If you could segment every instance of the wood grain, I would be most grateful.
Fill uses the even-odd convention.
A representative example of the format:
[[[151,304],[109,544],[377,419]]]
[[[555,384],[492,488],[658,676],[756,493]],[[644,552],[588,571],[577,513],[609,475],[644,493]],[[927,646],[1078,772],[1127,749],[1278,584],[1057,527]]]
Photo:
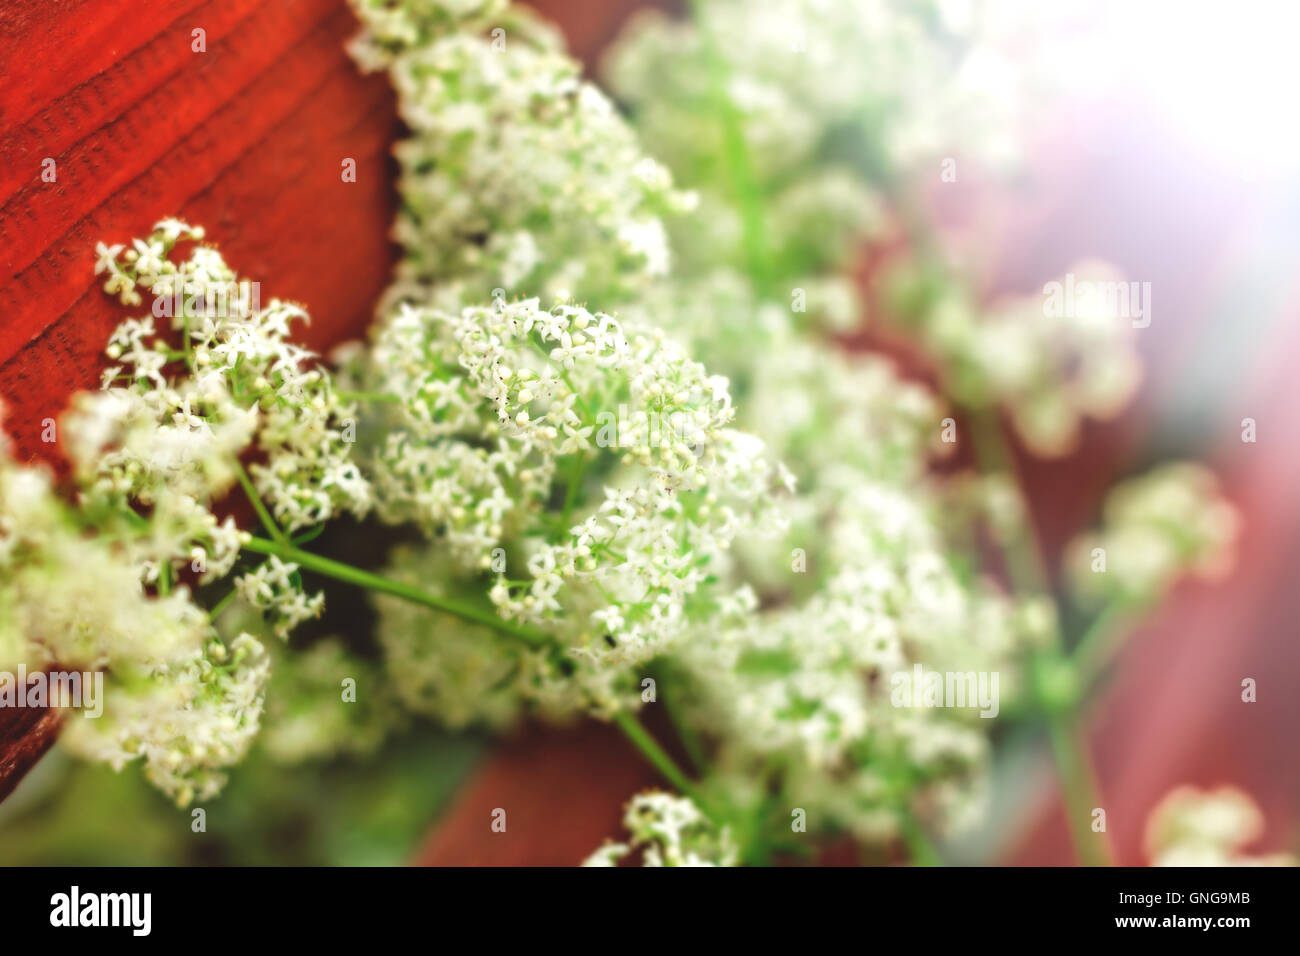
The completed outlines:
[[[42,707],[25,707],[0,710],[0,802],[9,795],[25,775],[53,744],[57,737],[61,717],[57,711]]]
[[[0,73],[19,79],[0,93],[0,268],[6,278],[0,296],[0,395],[8,407],[7,426],[23,459],[49,456],[39,441],[42,419],[58,417],[72,389],[96,386],[103,342],[124,313],[93,281],[94,245],[145,234],[157,219],[174,214],[203,225],[238,273],[263,282],[263,301],[273,296],[302,301],[313,317],[305,338],[314,347],[325,348],[362,330],[390,273],[394,252],[386,238],[393,207],[389,147],[398,129],[391,92],[384,77],[359,77],[343,47],[357,26],[342,0],[311,0],[80,4],[19,0],[6,6],[0,26],[5,38]],[[356,159],[357,183],[342,182],[342,159]],[[53,158],[58,181],[42,182],[42,159]],[[192,52],[193,29],[206,29],[206,52]]]

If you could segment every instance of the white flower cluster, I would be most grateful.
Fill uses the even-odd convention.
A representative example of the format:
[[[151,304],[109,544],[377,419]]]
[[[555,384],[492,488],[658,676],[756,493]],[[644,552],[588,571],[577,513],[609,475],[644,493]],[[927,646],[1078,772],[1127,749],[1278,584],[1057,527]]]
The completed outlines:
[[[376,633],[382,649],[386,686],[404,708],[455,729],[477,726],[500,730],[514,726],[523,716],[526,701],[548,716],[559,717],[570,714],[578,702],[561,667],[564,659],[548,648],[521,647],[517,641],[486,627],[467,623],[452,615],[439,613],[391,596],[379,595],[372,599],[378,614]],[[481,589],[483,584],[453,560],[444,548],[395,548],[385,575],[404,583],[421,586],[441,596]]]
[[[735,271],[745,272],[767,296],[798,297],[778,304],[806,315],[800,323],[836,329],[858,322],[863,310],[854,284],[827,276],[853,266],[861,239],[882,235],[893,218],[912,228],[911,200],[900,195],[916,163],[960,151],[961,160],[1007,160],[1033,104],[1021,96],[1036,65],[1008,53],[1037,14],[992,3],[876,3],[868,7],[818,0],[779,0],[758,10],[735,0],[702,5],[690,20],[674,20],[654,11],[637,18],[607,58],[606,74],[614,92],[630,106],[644,142],[701,196],[702,214],[673,221],[673,253],[694,277],[715,288]],[[983,317],[954,280],[932,266],[901,268],[894,305],[943,365],[945,384],[960,403],[978,406],[1000,402],[1035,453],[1058,456],[1072,448],[1082,416],[1110,417],[1132,397],[1139,376],[1129,316],[1081,311],[1048,319],[1035,298],[1002,304]],[[729,333],[724,344],[703,353],[709,362],[735,345]],[[910,244],[923,261],[927,237],[913,235]]]
[[[823,559],[834,570],[813,597],[802,604],[758,613],[754,595],[743,588],[734,598],[729,621],[691,635],[672,660],[691,689],[684,697],[693,723],[719,742],[718,762],[738,772],[780,761],[789,804],[817,810],[819,827],[842,826],[872,844],[894,836],[916,801],[947,807],[936,823],[954,822],[959,810],[973,811],[980,796],[988,722],[978,719],[978,708],[923,710],[896,707],[891,699],[891,677],[920,663],[926,670],[999,673],[1002,701],[1013,701],[1022,694],[1019,657],[1026,649],[1043,645],[1054,624],[1048,603],[1003,597],[989,583],[966,583],[950,562],[934,521],[911,493],[881,485],[857,485],[854,495],[836,495],[837,515]]]
[[[65,722],[63,739],[75,752],[119,766],[136,758],[143,759],[149,779],[181,804],[212,794],[224,779],[223,769],[239,760],[258,727],[266,668],[262,647],[249,634],[240,634],[227,647],[183,583],[164,593],[148,593],[134,559],[144,550],[137,539],[151,537],[150,520],[138,518],[139,527],[119,515],[114,521],[95,509],[69,508],[54,495],[48,475],[38,468],[17,466],[0,448],[0,616],[0,669],[12,670],[19,665],[105,671],[106,700],[102,717],[77,716]]]
[[[634,796],[625,810],[624,825],[630,834],[628,843],[608,843],[591,855],[582,865],[593,867],[613,867],[624,857],[639,853],[644,867],[736,866],[740,854],[725,826],[719,830],[690,799],[659,791],[650,791]]]
[[[354,9],[366,26],[366,32],[353,43],[353,54],[371,68],[384,67],[395,53],[426,45],[436,38],[474,24],[497,22],[509,13],[509,0],[407,0],[398,4],[387,0],[355,0]]]
[[[288,341],[290,323],[306,314],[277,300],[262,308],[254,285],[240,280],[212,247],[194,246],[185,260],[175,254],[179,245],[202,239],[203,232],[172,218],[129,246],[99,244],[97,273],[108,274],[104,289],[132,307],[152,296],[151,314],[122,321],[109,340],[102,391],[76,395],[60,427],[77,495],[74,508],[58,502],[43,471],[0,465],[0,551],[6,609],[0,639],[4,659],[106,670],[108,702],[104,718],[73,721],[64,737],[76,751],[117,765],[141,757],[150,779],[181,803],[213,794],[258,729],[269,664],[261,645],[247,632],[223,639],[191,594],[190,585],[207,586],[231,574],[249,537],[229,517],[219,520],[212,508],[240,479],[249,481],[287,532],[319,523],[344,510],[363,515],[370,506],[370,486],[350,459],[345,407],[309,352]],[[267,611],[279,635],[320,611],[322,595],[306,596],[295,566],[273,558],[237,580],[234,587],[253,607]],[[240,456],[260,456],[245,480]]]
[[[313,364],[314,354],[288,340],[292,321],[308,318],[301,308],[275,300],[262,308],[252,285],[239,279],[213,247],[194,246],[188,259],[173,262],[177,243],[203,238],[203,230],[165,219],[148,238],[135,240],[130,248],[100,244],[97,271],[110,274],[105,289],[129,304],[138,304],[143,290],[155,297],[153,312],[166,315],[181,341],[172,343],[150,315],[125,320],[112,335],[106,352],[116,364],[106,370],[102,392],[77,395],[64,424],[65,444],[82,492],[83,507],[101,515],[101,522],[140,522],[140,508],[150,509],[146,532],[133,536],[133,556],[148,584],[194,569],[204,584],[228,574],[240,553],[241,535],[230,518],[219,524],[210,509],[241,474],[240,456],[248,452],[265,458],[250,465],[253,485],[285,532],[316,525],[345,510],[361,517],[371,506],[371,488],[350,456],[355,411],[340,400],[327,375]],[[280,635],[321,610],[322,596],[305,596],[293,569],[273,559],[238,582],[240,593],[255,606],[270,611]]]
[[[675,641],[691,617],[710,603],[697,595],[741,531],[780,530],[775,492],[791,484],[787,472],[767,459],[761,442],[730,427],[734,415],[725,379],[710,375],[659,329],[628,329],[608,315],[560,304],[547,312],[534,300],[465,309],[458,315],[405,307],[378,333],[372,357],[375,380],[398,399],[374,466],[379,515],[390,521],[415,521],[428,535],[443,537],[464,569],[491,570],[496,548],[505,564],[488,596],[506,619],[553,636],[581,662],[587,693],[611,709],[611,670],[648,659]]]
[[[397,90],[400,112],[413,134],[394,149],[403,169],[399,186],[404,202],[394,233],[406,251],[391,298],[430,302],[449,309],[484,301],[498,288],[504,296],[541,295],[547,300],[618,301],[668,269],[667,241],[657,214],[688,205],[690,200],[673,192],[668,174],[644,156],[634,136],[603,94],[581,79],[580,67],[560,50],[558,39],[523,10],[500,3],[423,2],[398,5],[372,0],[352,0],[366,30],[353,45],[353,53],[365,68],[386,68]]]
[[[285,562],[275,556],[271,556],[255,569],[239,577],[235,583],[238,594],[251,606],[267,613],[277,636],[287,639],[292,630],[305,621],[318,617],[324,607],[324,594],[318,593],[309,596],[302,589],[297,565]]]
[[[1264,830],[1264,818],[1258,807],[1248,794],[1232,786],[1223,786],[1210,791],[1188,786],[1181,786],[1168,793],[1150,813],[1144,836],[1144,850],[1152,866],[1296,866],[1296,858],[1289,854],[1254,856],[1243,854],[1243,849],[1261,836]]]
[[[778,763],[782,802],[811,809],[815,828],[848,829],[870,844],[894,839],[920,805],[936,828],[953,822],[977,803],[989,725],[965,712],[899,709],[890,704],[888,675],[919,662],[928,669],[1000,671],[1005,701],[1020,694],[1022,654],[1051,635],[1055,619],[1042,599],[1009,599],[991,582],[965,571],[945,541],[944,487],[928,473],[944,413],[929,390],[901,379],[886,358],[853,354],[809,331],[851,329],[862,314],[855,283],[837,274],[851,265],[857,242],[882,228],[881,171],[856,167],[845,157],[885,147],[884,167],[911,153],[905,128],[918,114],[903,95],[918,66],[942,74],[952,64],[935,65],[933,41],[918,31],[919,19],[881,7],[873,20],[850,8],[808,2],[748,8],[734,2],[708,5],[689,23],[650,14],[635,23],[608,60],[612,86],[632,107],[637,127],[685,183],[701,192],[701,215],[681,218],[672,236],[680,272],[629,308],[658,316],[702,358],[733,381],[740,425],[762,436],[775,456],[793,466],[802,494],[788,505],[791,531],[779,545],[759,542],[742,549],[729,580],[728,618],[695,630],[671,657],[672,672],[688,684],[686,713],[717,745],[718,775],[743,781]],[[897,75],[880,72],[902,49],[916,55]],[[863,91],[880,90],[880,101],[863,106]]]
[[[1067,565],[1074,590],[1087,602],[1112,601],[1141,604],[1157,600],[1182,573],[1213,579],[1231,568],[1238,520],[1235,508],[1222,496],[1216,476],[1203,466],[1189,463],[1171,463],[1119,484],[1109,492],[1103,504],[1103,525],[1097,532],[1080,535],[1068,548]]]
[[[830,0],[771,0],[758,6],[740,0],[716,0],[693,8],[690,19],[674,18],[654,9],[639,14],[607,57],[605,75],[612,91],[634,107],[642,136],[675,170],[705,168],[728,148],[727,134],[701,117],[698,105],[722,94],[734,103],[736,125],[759,178],[816,181],[803,170],[829,135],[840,135],[841,156],[858,155],[878,166],[906,166],[944,154],[939,151],[953,143],[963,144],[971,157],[998,164],[1015,158],[1016,125],[1025,91],[1012,44],[1023,27],[1023,12],[1000,3],[906,2],[841,3]]]
[[[803,289],[812,299],[828,273],[852,265],[860,238],[880,233],[889,223],[881,193],[894,189],[914,164],[952,155],[955,143],[962,159],[1003,164],[1013,157],[1017,126],[1025,112],[1012,44],[1022,25],[994,4],[883,2],[868,5],[810,0],[778,0],[756,7],[738,0],[701,4],[687,20],[648,10],[636,16],[605,58],[604,76],[614,95],[629,106],[643,142],[700,196],[701,215],[671,223],[675,259],[697,274],[730,268],[747,271],[771,292]],[[841,282],[834,293],[855,322],[861,313],[853,286]]]
[[[203,230],[165,219],[146,240],[137,239],[127,251],[100,243],[97,270],[111,274],[105,290],[117,291],[125,304],[139,303],[141,289],[153,295],[182,341],[175,346],[160,336],[151,315],[123,322],[110,340],[107,353],[116,364],[104,372],[104,393],[85,402],[82,419],[68,429],[76,439],[70,450],[83,475],[97,469],[96,488],[148,502],[162,490],[212,496],[223,493],[233,479],[235,456],[251,442],[267,461],[251,466],[258,492],[289,531],[319,523],[342,511],[363,515],[370,506],[369,488],[350,458],[346,429],[353,408],[341,402],[309,351],[287,340],[292,322],[308,318],[300,307],[274,300],[263,308],[250,283],[240,280],[213,247],[198,246],[178,265],[170,257],[178,241],[202,239]]]
[[[805,333],[850,328],[861,310],[854,284],[834,274],[850,264],[855,240],[878,229],[890,176],[846,158],[873,139],[884,143],[883,166],[937,145],[916,133],[930,118],[875,73],[901,46],[935,52],[913,18],[841,22],[813,3],[797,6],[806,50],[850,72],[862,69],[862,35],[880,47],[871,82],[810,83],[807,58],[776,55],[792,39],[785,16],[717,3],[694,26],[647,20],[614,58],[616,84],[661,155],[703,192],[703,211],[673,235],[681,276],[667,277],[668,249],[656,213],[681,210],[664,169],[642,159],[632,134],[537,24],[498,3],[434,3],[357,5],[367,29],[355,50],[367,64],[389,69],[413,137],[399,148],[404,208],[395,233],[407,252],[387,310],[354,373],[359,389],[380,399],[366,432],[377,514],[388,523],[418,525],[432,546],[395,552],[387,577],[440,600],[484,595],[500,616],[476,623],[381,595],[377,601],[385,670],[403,706],[454,725],[508,726],[527,712],[612,714],[635,704],[637,668],[650,662],[688,687],[686,714],[714,743],[715,783],[752,779],[776,763],[781,796],[812,811],[819,829],[847,829],[868,842],[891,840],[918,811],[936,828],[970,815],[988,752],[986,727],[969,712],[898,709],[883,691],[889,673],[910,667],[999,673],[1008,703],[1021,693],[1021,657],[1056,636],[1054,609],[1039,596],[1011,597],[973,572],[975,557],[953,553],[943,505],[957,496],[927,474],[941,406],[880,359],[850,355]],[[1127,325],[1081,313],[1053,327],[1028,321],[1025,303],[985,322],[925,288],[916,315],[961,402],[1023,407],[1022,428],[1046,451],[1085,414],[1108,415],[1137,381]],[[791,482],[767,454],[796,463],[804,496],[786,502],[805,578],[778,571],[787,559],[770,546],[733,547],[741,530],[769,522],[774,489]],[[1019,503],[980,485],[981,513],[1003,537],[1021,532]],[[652,800],[640,810],[678,832],[703,818]],[[964,78],[996,75],[975,44],[958,54]],[[619,318],[570,304],[588,296],[619,306]],[[902,91],[944,88],[900,69]],[[943,10],[937,22],[949,39],[966,29]],[[881,98],[863,110],[859,90],[875,85]],[[954,70],[913,56],[935,79]],[[732,380],[708,376],[692,355]],[[628,846],[597,854],[610,863]]]
[[[103,717],[73,721],[63,732],[63,743],[82,757],[107,763],[117,769],[136,759],[143,759],[146,778],[182,806],[214,796],[227,780],[224,769],[240,761],[259,730],[269,663],[264,646],[249,634],[243,632],[228,645],[214,636],[204,649],[156,666],[138,680],[108,682]]]
[[[49,474],[40,468],[19,466],[10,459],[7,449],[0,449],[0,607],[0,669],[12,670],[18,664],[98,669],[113,661],[142,666],[183,655],[200,646],[207,632],[207,617],[191,603],[183,587],[165,596],[147,597],[137,569],[122,558],[122,547],[106,535],[85,535],[84,516],[63,504],[54,493]]]
[[[1125,287],[1125,296],[1093,294],[1078,305],[1053,314],[1043,293],[1010,298],[981,311],[970,301],[965,291],[940,277],[901,269],[890,278],[898,314],[911,323],[925,348],[942,363],[947,391],[964,407],[983,408],[995,403],[1006,409],[1018,434],[1034,453],[1044,457],[1062,456],[1076,447],[1084,418],[1111,419],[1133,398],[1141,377],[1132,310],[1126,286],[1112,266],[1086,261],[1071,268],[1065,281],[1092,289]]]

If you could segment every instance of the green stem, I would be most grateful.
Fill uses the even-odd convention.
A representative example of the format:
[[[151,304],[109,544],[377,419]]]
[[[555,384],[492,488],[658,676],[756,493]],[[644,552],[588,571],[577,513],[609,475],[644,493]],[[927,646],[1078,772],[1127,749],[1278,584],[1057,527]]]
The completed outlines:
[[[233,589],[228,593],[213,606],[209,613],[209,617],[211,621],[215,622],[221,614],[237,596],[238,591]]]
[[[999,540],[1009,576],[1017,589],[1029,593],[1048,593],[1048,583],[1041,552],[1030,518],[1027,514],[1024,534],[1017,535],[1014,540]],[[972,445],[981,470],[987,474],[1009,473],[1015,479],[1011,453],[994,408],[965,408],[965,413],[972,431]]]
[[[1103,834],[1094,833],[1091,828],[1092,810],[1099,807],[1098,791],[1079,717],[1080,695],[1074,692],[1078,682],[1071,679],[1068,699],[1063,708],[1048,706],[1049,733],[1070,833],[1080,861],[1086,865],[1110,865],[1109,847]],[[1031,524],[1027,524],[1026,531],[1014,540],[1002,542],[1007,569],[1017,590],[1043,594],[1050,593],[1041,549]],[[988,472],[1008,472],[1012,471],[1010,451],[994,409],[968,409],[976,454],[982,469]],[[1073,660],[1065,657],[1062,636],[1058,627],[1053,632],[1046,662],[1054,668],[1060,664],[1073,669]]]
[[[921,826],[909,812],[902,815],[901,829],[904,842],[908,849],[912,865],[928,867],[943,866],[942,858]]]
[[[1130,601],[1116,601],[1105,608],[1091,624],[1074,649],[1070,659],[1075,668],[1081,691],[1086,695],[1087,690],[1095,684],[1131,632],[1130,625],[1141,610],[1139,605]]]
[[[584,419],[594,424],[597,416],[592,413],[592,409],[582,396],[582,391],[575,387],[567,370],[560,370],[561,379],[575,397],[575,403],[581,412]],[[550,359],[550,352],[545,349],[540,349],[549,363]]]
[[[274,520],[262,501],[242,463],[235,461],[236,474],[245,494],[263,526],[274,541],[280,544],[288,544],[287,539]]]
[[[628,711],[622,711],[615,718],[615,723],[629,740],[635,745],[652,765],[680,792],[689,797],[707,814],[708,810],[699,797],[695,786],[673,760],[644,728],[637,719],[635,715]]]
[[[731,98],[727,88],[731,70],[712,35],[707,33],[702,36],[713,79],[712,96],[721,126],[722,140],[722,157],[726,167],[726,179],[732,185],[736,204],[741,214],[743,243],[747,270],[761,295],[769,297],[772,274],[766,229],[763,191],[755,173],[745,136],[744,117]],[[697,23],[702,22],[698,2],[692,3],[693,18]]]
[[[679,711],[665,700],[665,709],[676,733],[692,765],[696,772],[702,774],[706,772],[708,767],[708,759],[699,737],[695,730],[684,718]]]
[[[557,530],[563,535],[568,533],[571,517],[586,469],[587,465],[586,459],[578,453],[568,470],[567,483],[561,516]]]
[[[489,611],[452,599],[434,595],[412,586],[377,575],[359,568],[299,549],[288,543],[253,538],[243,545],[245,549],[261,554],[275,556],[311,571],[367,589],[389,594],[457,617],[465,621],[492,629],[502,634],[535,645],[543,646],[550,643],[550,638],[540,632],[512,624]]]
[[[729,170],[729,179],[733,183],[742,218],[743,238],[748,270],[760,293],[767,295],[771,292],[770,270],[762,192],[754,175],[745,140],[742,119],[724,92],[719,97],[723,124],[724,154]]]
[[[1100,807],[1100,797],[1081,731],[1072,715],[1054,713],[1049,719],[1049,728],[1053,752],[1057,763],[1068,827],[1080,863],[1090,866],[1112,866],[1109,846],[1105,833],[1094,832],[1091,827],[1093,809]]]

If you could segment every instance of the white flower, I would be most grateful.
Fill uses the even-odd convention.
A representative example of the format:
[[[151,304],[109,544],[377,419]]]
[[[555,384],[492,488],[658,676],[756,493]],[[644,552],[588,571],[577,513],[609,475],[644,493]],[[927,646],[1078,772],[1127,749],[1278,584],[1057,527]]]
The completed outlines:
[[[1144,849],[1152,866],[1296,866],[1295,856],[1284,854],[1256,857],[1244,855],[1240,850],[1260,836],[1264,828],[1264,819],[1258,807],[1248,794],[1230,785],[1204,791],[1188,786],[1180,786],[1169,792],[1149,814],[1144,837]]]
[[[254,570],[237,578],[235,583],[240,595],[251,605],[269,613],[275,631],[281,638],[287,638],[292,629],[304,621],[318,616],[323,609],[324,595],[319,593],[308,597],[295,579],[298,566],[272,556]]]
[[[495,3],[468,10],[442,3],[394,5],[352,0],[366,30],[351,49],[365,67],[389,70],[411,136],[395,149],[401,165],[402,210],[394,232],[408,253],[390,298],[455,308],[486,299],[495,286],[508,294],[546,294],[549,302],[598,297],[611,302],[667,271],[668,247],[654,213],[684,204],[665,169],[649,162],[623,119],[599,90],[581,80],[581,66],[558,50],[558,39],[521,8]],[[505,52],[494,48],[492,29],[504,25],[509,39]]]
[[[650,867],[705,866],[736,866],[739,854],[726,827],[718,829],[691,800],[659,791],[651,791],[636,795],[629,803],[623,821],[631,837],[629,843],[607,843],[588,858],[582,866],[605,867],[614,866],[620,858],[637,851],[642,852],[642,865]]]
[[[142,759],[148,779],[182,806],[214,796],[225,782],[224,769],[242,759],[259,728],[269,664],[264,647],[248,634],[241,634],[227,647],[214,638],[205,649],[157,666],[129,686],[111,680],[106,686],[105,712],[101,718],[78,717],[67,723],[61,739],[75,752],[87,758],[104,761],[118,769],[133,760]]]
[[[1067,564],[1074,589],[1085,599],[1145,603],[1159,598],[1181,573],[1210,578],[1220,575],[1231,565],[1239,520],[1233,506],[1221,496],[1217,477],[1205,467],[1189,463],[1170,463],[1121,483],[1109,492],[1103,506],[1104,525],[1098,532],[1081,534],[1067,549]]]

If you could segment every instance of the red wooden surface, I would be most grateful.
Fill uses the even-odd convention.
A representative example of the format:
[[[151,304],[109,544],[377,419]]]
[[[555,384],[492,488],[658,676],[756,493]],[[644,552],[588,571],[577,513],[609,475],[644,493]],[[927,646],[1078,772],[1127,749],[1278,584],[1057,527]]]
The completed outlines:
[[[4,799],[47,750],[57,735],[60,718],[57,711],[42,707],[11,708],[0,714],[0,800]]]
[[[468,781],[413,860],[421,866],[456,865],[493,866],[536,865],[575,866],[607,840],[623,837],[622,807],[638,790],[663,785],[656,773],[635,754],[618,731],[609,726],[586,724],[568,731],[534,730],[502,745],[490,760]],[[504,833],[492,830],[493,812],[499,808],[506,812]]]
[[[359,77],[343,46],[357,26],[342,0],[311,0],[127,3],[8,0],[0,13],[0,74],[7,78],[0,94],[0,317],[0,395],[8,407],[7,426],[24,458],[49,452],[40,447],[41,420],[59,415],[72,389],[96,386],[106,335],[125,314],[93,281],[94,244],[145,234],[157,219],[174,214],[203,225],[238,272],[263,283],[262,299],[276,296],[304,301],[313,318],[304,338],[322,348],[362,329],[388,276],[394,253],[385,238],[393,209],[388,149],[397,131],[392,93],[384,77]],[[341,161],[356,159],[357,183],[342,183]],[[57,182],[42,182],[42,159],[55,159]],[[206,30],[206,52],[192,51],[192,29]]]

